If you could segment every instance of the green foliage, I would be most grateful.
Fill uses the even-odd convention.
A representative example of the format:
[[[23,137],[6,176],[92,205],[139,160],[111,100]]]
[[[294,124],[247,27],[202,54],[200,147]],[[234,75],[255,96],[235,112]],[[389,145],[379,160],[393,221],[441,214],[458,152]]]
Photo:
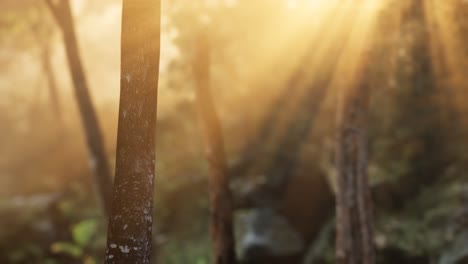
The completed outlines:
[[[414,255],[440,255],[445,248],[455,237],[455,227],[453,221],[453,217],[457,212],[460,207],[459,199],[460,193],[460,186],[458,182],[453,182],[449,183],[440,183],[422,191],[422,193],[413,200],[408,202],[404,210],[396,216],[392,216],[384,212],[380,212],[377,226],[379,235],[385,247],[397,248]]]
[[[179,240],[173,240],[169,242],[164,247],[163,255],[161,257],[161,263],[170,264],[186,263],[201,264],[206,264],[210,263],[210,245],[208,236],[203,236],[197,239],[183,241]]]
[[[72,227],[72,235],[74,240],[76,244],[82,247],[88,245],[90,241],[96,233],[98,225],[98,223],[96,219],[88,219],[90,220],[85,220],[76,224]]]
[[[97,233],[99,225],[98,219],[88,219],[77,223],[71,226],[71,233],[73,241],[61,242],[56,242],[51,245],[51,252],[58,254],[63,254],[68,255],[74,258],[81,259],[84,264],[91,264],[96,262],[93,257],[86,253],[92,252],[96,249],[102,251],[105,242],[104,233]],[[98,235],[101,236],[96,240],[92,240]]]
[[[82,248],[79,246],[73,243],[65,242],[56,242],[51,245],[51,251],[54,253],[63,253],[77,258],[82,256],[83,254]]]

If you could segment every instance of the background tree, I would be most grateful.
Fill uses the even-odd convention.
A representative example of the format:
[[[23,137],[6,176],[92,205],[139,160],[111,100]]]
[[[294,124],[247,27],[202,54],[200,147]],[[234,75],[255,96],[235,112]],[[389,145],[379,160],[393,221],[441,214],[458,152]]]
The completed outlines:
[[[234,233],[233,228],[233,210],[231,192],[229,186],[229,179],[221,125],[215,109],[214,101],[210,89],[210,51],[211,53],[208,34],[204,32],[200,34],[197,43],[197,48],[193,64],[194,73],[196,82],[196,95],[197,105],[205,142],[205,151],[209,167],[209,183],[211,214],[211,232],[213,263],[220,264],[236,264]]]
[[[354,26],[361,29],[353,32],[343,56],[341,64],[337,68],[335,85],[341,89],[340,99],[338,103],[338,119],[336,146],[337,183],[336,198],[336,262],[342,264],[355,264],[359,263],[368,264],[375,263],[374,248],[372,203],[368,175],[368,136],[367,121],[369,97],[369,88],[366,78],[369,65],[369,52],[372,45],[369,36],[374,30],[377,16],[372,1],[363,1],[358,7],[358,15]]]
[[[124,0],[123,4],[121,44],[121,87],[117,144],[116,172],[113,196],[113,205],[109,223],[106,258],[105,263],[110,264],[139,263],[149,264],[152,246],[153,204],[155,161],[155,153],[156,121],[160,50],[160,0],[144,1]]]
[[[70,1],[66,0],[59,0],[56,4],[51,0],[45,0],[46,3],[61,30],[65,46],[68,65],[72,79],[76,98],[81,116],[82,124],[84,128],[87,142],[90,164],[95,176],[100,196],[106,213],[110,214],[111,202],[112,180],[110,168],[108,162],[99,122],[89,93],[89,88],[82,63],[80,57]]]

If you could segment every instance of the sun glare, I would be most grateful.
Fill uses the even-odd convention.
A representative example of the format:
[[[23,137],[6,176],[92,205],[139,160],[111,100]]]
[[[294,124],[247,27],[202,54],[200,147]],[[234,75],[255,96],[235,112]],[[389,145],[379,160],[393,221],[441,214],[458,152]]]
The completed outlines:
[[[354,32],[353,35],[359,35],[366,39],[364,35],[366,35],[375,22],[379,10],[383,5],[383,1],[370,1],[368,0],[357,3],[353,1],[319,0],[287,0],[287,4],[288,10],[286,19],[292,30],[297,31],[297,39],[289,39],[291,46],[283,46],[282,50],[278,50],[277,53],[282,54],[286,53],[291,55],[291,52],[298,52],[301,50],[297,48],[299,42],[306,47],[317,46],[314,58],[319,58],[327,47],[320,47],[334,45],[339,42],[342,47],[346,47],[348,41],[347,32]],[[367,45],[367,43],[361,43],[355,40],[350,40],[350,54],[355,54],[355,51],[361,49],[360,45]],[[328,28],[328,33],[321,30],[321,28]],[[276,28],[274,34],[279,37],[278,31]],[[286,42],[289,40],[283,39],[282,42]],[[313,65],[315,61],[309,62]]]

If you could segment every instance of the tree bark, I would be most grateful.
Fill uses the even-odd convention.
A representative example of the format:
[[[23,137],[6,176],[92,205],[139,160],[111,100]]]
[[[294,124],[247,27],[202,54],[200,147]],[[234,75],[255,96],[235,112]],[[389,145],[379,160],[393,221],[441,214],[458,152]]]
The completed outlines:
[[[156,119],[160,48],[160,0],[124,0],[122,17],[121,54],[121,85],[117,142],[116,172],[113,196],[113,205],[109,223],[106,258],[105,264],[149,264],[152,247],[153,197],[154,193],[155,155]]]
[[[209,180],[211,211],[211,223],[210,227],[212,244],[212,263],[221,264],[236,264],[234,233],[233,235],[233,218],[232,199],[231,192],[229,188],[229,180],[221,124],[217,115],[210,89],[210,53],[209,40],[207,35],[202,33],[199,38],[194,63],[194,72],[196,83],[196,93],[198,110],[205,141],[205,150],[209,168]]]
[[[74,87],[75,96],[77,100],[83,127],[84,127],[88,150],[91,168],[95,176],[97,185],[106,214],[110,213],[111,204],[112,182],[111,172],[106,155],[102,134],[97,117],[89,92],[89,88],[80,57],[73,19],[69,0],[61,0],[54,4],[52,0],[45,0],[46,3],[59,26],[63,36],[68,64]]]
[[[337,122],[338,120],[336,146],[337,186],[336,199],[336,263],[343,264],[371,264],[375,262],[373,235],[373,226],[372,203],[367,171],[368,157],[368,142],[367,122],[369,91],[369,83],[367,77],[369,51],[372,46],[370,39],[375,28],[376,16],[376,8],[369,8],[374,0],[369,0],[358,6],[358,18],[353,27],[358,29],[353,31],[335,76],[336,85],[341,89],[340,99],[338,103]]]
[[[361,83],[346,95],[341,119],[339,123],[337,143],[337,166],[338,170],[337,211],[337,263],[347,264],[352,263],[359,264],[374,263],[373,249],[372,218],[370,191],[368,183],[367,167],[368,157],[367,142],[368,138],[367,131],[367,117],[368,93],[366,84]]]

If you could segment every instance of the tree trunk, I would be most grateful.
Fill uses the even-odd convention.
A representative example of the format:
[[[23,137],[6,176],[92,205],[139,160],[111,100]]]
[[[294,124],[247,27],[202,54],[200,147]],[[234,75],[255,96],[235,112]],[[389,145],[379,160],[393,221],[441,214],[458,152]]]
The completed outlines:
[[[113,205],[109,223],[106,258],[105,264],[126,264],[130,263],[149,264],[152,247],[152,217],[154,189],[153,185],[155,169],[155,150],[157,97],[160,49],[160,1],[123,0],[121,47],[121,86],[117,143],[116,173],[113,196]]]
[[[80,57],[73,19],[69,0],[61,0],[54,4],[52,0],[45,0],[60,28],[63,36],[68,64],[74,87],[75,95],[77,100],[82,122],[85,132],[89,155],[90,163],[92,169],[95,176],[100,196],[106,213],[110,214],[111,202],[112,178],[106,154],[102,135],[97,116],[90,97],[88,85]]]
[[[337,263],[349,264],[350,263],[361,264],[359,263],[367,264],[374,263],[373,248],[371,200],[367,176],[367,165],[368,159],[367,140],[368,140],[366,123],[367,119],[368,91],[365,83],[361,83],[353,91],[347,94],[345,99],[342,116],[339,122],[339,129],[337,141],[337,166],[338,170],[337,211]]]
[[[367,168],[368,158],[368,147],[367,120],[369,93],[369,83],[366,79],[368,66],[368,52],[372,46],[370,41],[376,22],[377,15],[375,9],[366,5],[372,5],[373,0],[369,0],[358,6],[358,18],[353,27],[360,29],[353,31],[335,76],[335,85],[341,89],[340,100],[338,104],[338,126],[336,146],[337,181],[336,204],[336,263],[343,264],[370,264],[375,263],[373,235],[373,221],[370,189],[368,182]]]
[[[229,188],[229,180],[221,125],[218,117],[210,90],[210,52],[208,36],[202,33],[198,42],[198,48],[196,52],[196,57],[194,61],[194,73],[196,81],[196,91],[198,110],[204,133],[206,155],[209,165],[209,181],[211,209],[211,231],[213,263],[220,264],[236,264],[235,248],[235,244],[233,232],[233,218],[232,199],[231,192]]]

